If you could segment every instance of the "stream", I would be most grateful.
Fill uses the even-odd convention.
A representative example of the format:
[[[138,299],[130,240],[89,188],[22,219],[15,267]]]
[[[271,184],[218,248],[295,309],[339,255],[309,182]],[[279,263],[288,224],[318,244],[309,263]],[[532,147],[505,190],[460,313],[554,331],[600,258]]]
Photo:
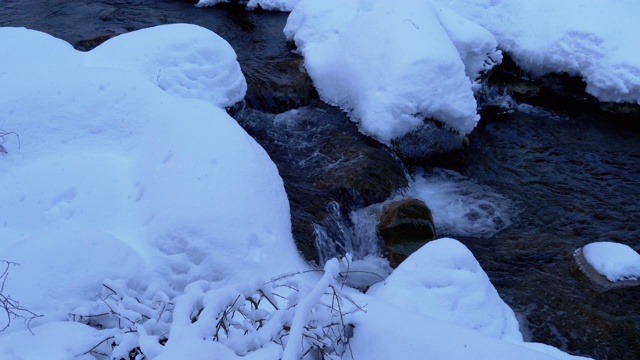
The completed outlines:
[[[601,359],[640,359],[640,287],[598,292],[576,273],[571,255],[576,248],[595,241],[616,241],[640,249],[640,126],[586,106],[531,105],[522,103],[505,112],[483,109],[481,122],[469,137],[469,146],[457,160],[439,164],[410,164],[411,174],[421,173],[427,181],[434,176],[440,181],[457,182],[459,178],[499,194],[489,201],[505,200],[510,226],[497,232],[487,232],[477,236],[457,231],[455,227],[438,227],[438,235],[455,237],[470,248],[503,298],[517,313],[527,340],[550,344],[570,353]],[[247,12],[237,5],[227,4],[210,8],[194,8],[194,1],[90,0],[5,0],[0,3],[0,26],[22,26],[46,32],[67,41],[80,50],[89,50],[111,36],[155,25],[180,22],[197,24],[212,30],[228,41],[235,50],[249,86],[246,101],[249,111],[237,118],[249,133],[266,131],[262,119],[288,110],[306,106],[302,114],[331,114],[333,124],[346,117],[316,100],[318,95],[301,69],[302,61],[282,34],[288,13]],[[292,191],[311,186],[309,177],[294,173],[291,178],[283,177],[295,213],[306,202]],[[296,151],[261,143],[274,159],[282,174],[286,174],[286,154]],[[311,137],[298,135],[308,148],[314,146],[319,133]],[[368,206],[349,202],[360,196],[343,197],[341,207]],[[346,121],[348,129],[339,131],[346,136],[358,136],[353,124]],[[444,179],[440,174],[454,171],[458,177]],[[373,143],[376,156],[385,149]],[[383,201],[372,196],[369,202]]]

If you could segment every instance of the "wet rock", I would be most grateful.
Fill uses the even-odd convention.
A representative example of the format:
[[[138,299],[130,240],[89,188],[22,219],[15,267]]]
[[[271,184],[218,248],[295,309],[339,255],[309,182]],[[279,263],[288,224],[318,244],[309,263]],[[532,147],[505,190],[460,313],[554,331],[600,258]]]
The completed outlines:
[[[83,39],[78,41],[74,44],[74,48],[81,51],[88,51],[93,49],[108,40],[121,34],[117,33],[113,33],[111,34],[101,35],[93,38],[87,39]]]
[[[393,140],[391,146],[398,156],[412,163],[416,162],[436,164],[442,162],[446,162],[450,159],[456,158],[464,148],[466,143],[466,138],[458,133],[448,128],[440,122],[429,119],[425,119],[424,123],[417,129],[400,137]]]
[[[356,126],[342,111],[315,100],[311,106],[274,115],[247,108],[235,116],[241,126],[263,146],[276,164],[284,181],[291,207],[293,235],[300,251],[307,260],[321,262],[315,240],[319,233],[324,233],[335,242],[333,252],[337,254],[343,253],[342,244],[349,235],[345,228],[350,222],[349,213],[356,209],[384,201],[397,189],[407,186],[408,182],[403,163],[385,147],[377,142],[359,133]]]
[[[540,76],[521,70],[509,56],[505,55],[501,64],[497,66],[488,81],[489,86],[498,88],[513,97],[516,102],[521,102],[554,110],[564,113],[581,113],[587,110],[610,118],[612,115],[619,120],[626,122],[636,120],[640,113],[640,104],[602,102],[586,92],[586,85],[582,78],[561,73],[551,73]],[[482,97],[478,100],[481,108],[486,106]]]
[[[405,198],[400,200],[391,202],[383,207],[377,227],[377,231],[383,241],[385,248],[385,252],[390,262],[392,267],[395,267],[407,257],[425,243],[436,238],[436,233],[431,211],[427,205],[421,200],[413,198]]]
[[[303,58],[291,54],[281,58],[275,57],[267,60],[263,67],[244,70],[248,86],[246,98],[247,106],[260,110],[274,113],[278,113],[308,105],[310,101],[319,97],[312,81],[302,66]]]

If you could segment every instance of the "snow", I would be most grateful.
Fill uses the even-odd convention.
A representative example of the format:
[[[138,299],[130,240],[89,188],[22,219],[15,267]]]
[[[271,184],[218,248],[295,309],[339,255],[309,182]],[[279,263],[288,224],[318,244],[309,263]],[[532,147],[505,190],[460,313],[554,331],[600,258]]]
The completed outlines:
[[[209,81],[214,75],[239,69],[233,53],[208,31],[193,25],[169,25],[124,35],[112,45],[108,43],[94,55],[81,53],[48,35],[20,28],[0,28],[0,48],[11,49],[11,56],[0,59],[0,111],[3,129],[20,135],[4,141],[7,152],[0,161],[0,188],[4,189],[0,206],[0,249],[5,260],[22,262],[23,266],[11,269],[6,288],[15,290],[22,304],[31,304],[49,319],[58,319],[83,301],[94,300],[103,280],[112,277],[134,281],[146,267],[150,273],[147,287],[169,287],[179,293],[190,282],[201,279],[233,281],[257,275],[265,277],[305,268],[292,240],[288,200],[278,170],[265,152],[221,107],[243,92],[234,77],[225,78],[234,84],[215,85]],[[189,73],[195,63],[186,59],[212,63],[213,75],[196,77],[184,91],[173,91],[183,82],[180,76],[168,77],[164,92],[142,67],[171,68],[174,74]],[[131,60],[108,51],[122,52],[131,36],[133,46],[157,37],[161,39],[145,57],[135,51]],[[194,98],[200,91],[208,93],[208,85],[216,88],[208,102]],[[180,55],[165,55],[161,50],[177,49]],[[66,296],[68,301],[41,302],[45,298],[60,300]],[[203,54],[219,54],[218,58],[202,58]],[[114,59],[114,66],[109,68],[104,59]],[[184,39],[170,36],[177,33],[184,34]]]
[[[242,3],[246,3],[247,8],[251,10],[258,9],[274,11],[290,12],[300,0],[247,0],[242,1]],[[231,0],[199,0],[196,6],[200,7],[205,6],[211,6],[215,5],[219,3],[227,3]]]
[[[187,98],[194,98],[208,101],[219,107],[229,107],[243,100],[247,87],[244,76],[236,59],[236,55],[230,44],[216,34],[204,28],[186,24],[175,24],[170,26],[170,31],[163,27],[155,27],[139,30],[126,35],[112,38],[88,53],[86,61],[93,67],[102,66],[110,68],[118,68],[135,71],[145,76],[163,90]]]
[[[620,0],[603,2],[598,0],[568,0],[560,2],[551,0],[523,1],[517,0],[432,0],[443,8],[450,8],[466,18],[483,26],[495,36],[503,50],[514,58],[519,66],[537,75],[555,72],[562,72],[582,77],[586,84],[586,91],[601,101],[640,103],[640,58],[638,54],[640,40],[636,35],[640,29],[636,18],[640,11],[640,2],[632,0]]]
[[[351,349],[354,359],[384,360],[389,359],[407,359],[488,360],[498,359],[545,360],[557,359],[576,360],[585,358],[569,355],[554,348],[538,344],[531,347],[526,343],[514,343],[487,336],[465,327],[419,314],[374,298],[361,299],[355,296],[357,300],[366,301],[366,313],[359,312],[347,319],[355,323],[354,336],[351,341]],[[352,359],[348,355],[345,359]]]
[[[33,328],[33,334],[27,330],[4,334],[0,338],[0,358],[4,359],[19,360],[48,359],[65,359],[92,360],[96,359],[92,355],[84,354],[85,349],[89,349],[100,341],[96,335],[97,331],[90,327],[82,324],[70,322],[52,322],[47,324]]]
[[[412,312],[455,323],[477,330],[488,336],[511,341],[523,341],[515,314],[502,300],[488,278],[471,252],[459,241],[449,238],[444,238],[429,242],[411,255],[394,270],[384,283],[379,283],[370,288],[367,294],[394,304]]]
[[[2,130],[12,133],[0,138],[5,153],[0,155],[0,253],[5,260],[20,262],[21,266],[9,266],[3,291],[40,315],[29,328],[18,318],[0,336],[0,359],[94,359],[97,352],[110,352],[115,358],[126,357],[138,347],[151,359],[277,359],[307,350],[314,337],[326,331],[322,344],[334,350],[333,357],[371,359],[406,358],[493,359],[502,357],[524,359],[574,358],[553,348],[521,343],[510,311],[499,298],[477,262],[464,246],[452,239],[437,241],[414,254],[369,296],[339,285],[338,260],[329,261],[323,275],[309,269],[297,252],[291,234],[289,206],[281,178],[265,151],[221,108],[243,99],[244,86],[235,57],[225,41],[195,25],[169,25],[118,36],[87,54],[78,52],[64,42],[42,33],[21,28],[0,28],[0,48],[8,49],[0,59],[0,114]],[[461,28],[449,50],[461,48],[473,35],[463,20]],[[441,295],[429,287],[441,278],[451,282],[450,293]],[[354,324],[351,350],[345,349],[343,321]],[[420,297],[443,310],[436,315],[417,302]],[[476,71],[460,62],[457,66],[472,89],[465,71]],[[412,266],[433,271],[437,278],[427,273],[412,273]],[[432,8],[420,14],[431,19],[436,16]],[[403,291],[404,300],[387,289]],[[443,15],[455,23],[461,18]],[[252,304],[258,299],[262,301],[259,309]],[[446,310],[456,305],[460,312]]]
[[[610,281],[614,282],[624,280],[636,280],[640,279],[640,254],[627,245],[613,242],[596,242],[585,245],[582,252],[585,259],[597,272],[604,276]]]
[[[362,132],[388,144],[393,140],[417,129],[426,118],[434,118],[463,134],[469,133],[479,120],[473,90],[478,87],[475,78],[501,60],[501,53],[496,49],[497,43],[488,31],[448,10],[439,10],[426,1],[410,0],[398,3],[380,0],[326,1],[301,0],[291,13],[284,31],[288,39],[293,40],[305,59],[305,66],[322,99],[347,111],[353,120],[357,121]]]

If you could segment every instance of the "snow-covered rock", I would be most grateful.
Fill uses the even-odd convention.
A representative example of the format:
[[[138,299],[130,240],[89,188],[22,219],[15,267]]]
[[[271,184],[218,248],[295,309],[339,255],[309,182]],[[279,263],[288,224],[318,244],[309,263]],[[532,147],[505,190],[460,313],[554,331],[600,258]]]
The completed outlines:
[[[110,68],[120,68],[135,71],[146,76],[148,80],[167,92],[187,98],[193,98],[205,100],[219,107],[229,107],[243,100],[247,89],[245,78],[236,59],[236,55],[229,43],[213,32],[195,25],[185,24],[174,24],[144,29],[112,38],[86,54],[88,64],[93,67],[103,66]]]
[[[294,41],[305,59],[305,66],[322,99],[347,111],[353,120],[358,122],[362,132],[388,144],[394,140],[419,128],[427,118],[437,119],[462,135],[469,133],[479,120],[473,90],[477,87],[476,78],[501,60],[501,53],[496,49],[497,43],[488,31],[451,11],[434,7],[428,0],[411,0],[399,2],[376,0],[327,1],[301,0],[291,13],[284,31],[287,38]]]
[[[477,330],[489,336],[510,341],[522,341],[519,325],[514,313],[503,301],[471,252],[459,241],[447,237],[429,242],[411,255],[395,269],[385,282],[373,286],[367,294],[386,301],[412,312],[451,322]]]
[[[613,242],[596,242],[585,245],[581,251],[588,264],[596,270],[600,274],[606,277],[608,280],[613,282],[627,280],[636,280],[640,279],[640,254],[627,245]]]
[[[520,67],[538,75],[554,72],[560,72],[581,76],[587,85],[586,91],[602,101],[640,103],[640,58],[636,50],[640,47],[640,38],[636,35],[640,30],[636,15],[640,13],[640,2],[632,0],[620,0],[604,2],[597,0],[568,0],[560,2],[551,0],[530,1],[510,0],[432,0],[443,8],[449,8],[488,29],[497,39],[501,48],[512,56]]]
[[[173,91],[194,68],[195,64],[213,63],[212,72],[239,68],[229,64],[228,44],[202,28],[192,25],[169,25],[150,30],[122,35],[96,53],[81,53],[46,34],[24,29],[0,28],[0,49],[11,49],[11,56],[0,58],[0,113],[2,129],[20,135],[4,137],[3,144],[7,151],[0,160],[0,187],[3,191],[0,206],[0,252],[3,258],[20,250],[24,264],[14,275],[31,274],[29,254],[42,255],[37,249],[40,243],[48,251],[45,264],[54,264],[50,277],[62,276],[88,265],[112,244],[114,253],[102,255],[117,267],[129,251],[133,259],[143,258],[149,269],[148,284],[180,289],[196,279],[233,281],[258,275],[265,277],[306,268],[293,243],[288,201],[277,169],[266,153],[220,106],[224,106],[223,96],[230,99],[239,94],[235,75],[227,79],[236,85],[211,83],[210,78],[197,76],[180,91]],[[82,280],[78,287],[93,280],[98,287],[105,277],[129,277],[139,271],[125,266],[121,272],[107,272],[108,265],[98,261],[96,270],[106,270]],[[159,70],[172,69],[163,91],[150,73]],[[209,86],[222,97],[206,101],[191,98],[208,92]],[[69,302],[87,300],[90,290],[74,291]],[[151,49],[149,53],[133,50],[134,57],[127,60],[123,49],[138,46]],[[83,242],[96,236],[105,239],[109,240],[93,247]],[[43,294],[50,290],[34,288],[32,295]],[[58,309],[61,313],[74,305],[65,303]],[[145,38],[160,45],[140,45]],[[218,58],[206,58],[205,54],[228,54]],[[76,229],[84,229],[79,235],[67,236]],[[48,231],[62,227],[67,232]],[[114,59],[111,68],[107,59]]]

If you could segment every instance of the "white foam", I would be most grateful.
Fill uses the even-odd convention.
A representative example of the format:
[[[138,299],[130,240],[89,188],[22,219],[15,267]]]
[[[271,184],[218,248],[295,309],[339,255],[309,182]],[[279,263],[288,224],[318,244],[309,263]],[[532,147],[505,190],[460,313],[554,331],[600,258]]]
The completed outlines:
[[[513,224],[511,220],[515,210],[511,201],[488,186],[481,185],[453,171],[440,169],[427,174],[415,174],[409,188],[410,194],[424,201],[432,211],[438,234],[442,233],[460,236],[468,236],[489,237]]]

